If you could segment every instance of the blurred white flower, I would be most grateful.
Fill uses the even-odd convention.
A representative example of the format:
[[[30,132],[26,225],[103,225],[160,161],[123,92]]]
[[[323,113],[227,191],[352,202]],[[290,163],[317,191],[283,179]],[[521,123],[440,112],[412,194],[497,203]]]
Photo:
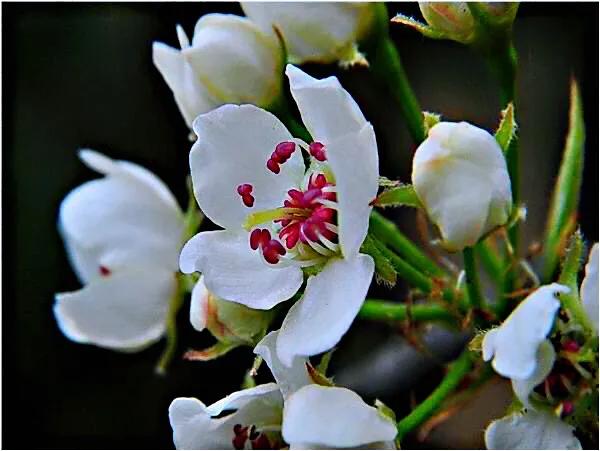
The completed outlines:
[[[227,105],[200,116],[193,124],[199,139],[192,148],[190,162],[196,200],[206,216],[226,230],[199,233],[187,243],[181,253],[180,266],[184,273],[203,272],[205,285],[214,295],[258,309],[269,309],[293,296],[303,284],[303,267],[323,267],[322,271],[308,279],[303,298],[290,309],[278,338],[277,351],[284,364],[290,365],[295,355],[309,356],[325,351],[334,346],[348,329],[366,296],[375,269],[372,257],[358,253],[367,232],[372,199],[376,196],[378,187],[378,154],[373,128],[365,119],[357,105],[335,77],[317,80],[289,64],[286,72],[303,120],[314,140],[310,145],[292,137],[283,124],[273,115],[252,105]],[[306,171],[301,148],[311,155],[311,166]]]
[[[473,246],[486,233],[496,227],[504,224],[508,220],[512,206],[511,185],[504,156],[500,147],[492,135],[486,131],[465,122],[456,123],[440,122],[430,129],[428,138],[418,147],[413,160],[412,179],[415,190],[431,219],[438,227],[442,236],[444,247],[450,251],[457,251],[469,246]]]
[[[278,332],[271,332],[255,347],[255,352],[263,357],[273,373],[277,383],[271,383],[236,392],[208,407],[194,398],[179,398],[174,400],[169,409],[169,417],[174,433],[174,441],[177,449],[243,449],[249,444],[254,449],[268,449],[281,448],[284,440],[292,449],[313,448],[319,449],[357,447],[372,444],[379,444],[383,447],[392,447],[397,428],[391,420],[383,416],[373,407],[369,406],[355,393],[345,388],[320,386],[312,383],[306,368],[306,359],[297,356],[290,367],[283,365],[279,360],[275,351]],[[235,412],[219,418],[214,418],[229,409]]]
[[[64,334],[73,341],[124,351],[137,349],[160,339],[164,332],[169,301],[176,291],[177,258],[181,245],[184,226],[183,215],[175,199],[166,186],[153,174],[140,166],[124,161],[114,161],[94,151],[82,150],[79,157],[88,166],[106,177],[88,182],[70,192],[60,205],[59,226],[72,266],[85,287],[78,291],[57,294],[54,311],[59,326]]]
[[[598,243],[595,243],[591,249],[585,269],[585,276],[582,282],[580,291],[581,293],[581,299],[585,310],[591,322],[594,326],[596,332],[598,332],[599,310],[598,311],[599,293],[598,267],[599,257],[599,248]]]
[[[320,2],[299,3],[293,2],[240,2],[245,14],[267,32],[272,30],[275,25],[282,34],[289,54],[289,61],[296,64],[307,62],[315,62],[326,63],[351,61],[356,55],[358,42],[367,35],[373,25],[377,5],[373,3],[333,2],[324,3]]]
[[[229,103],[239,104],[250,103],[266,108],[277,102],[281,94],[283,76],[284,54],[279,41],[273,33],[265,33],[248,19],[234,15],[218,14],[208,14],[200,18],[196,24],[191,44],[183,29],[178,25],[177,30],[181,51],[159,42],[153,43],[153,61],[173,93],[178,106],[187,124],[191,127],[194,118],[221,105]]]
[[[574,428],[550,413],[531,411],[523,414],[516,413],[492,422],[485,431],[485,441],[487,449],[534,449],[539,450],[562,449],[573,450],[582,449],[579,441],[573,434]]]

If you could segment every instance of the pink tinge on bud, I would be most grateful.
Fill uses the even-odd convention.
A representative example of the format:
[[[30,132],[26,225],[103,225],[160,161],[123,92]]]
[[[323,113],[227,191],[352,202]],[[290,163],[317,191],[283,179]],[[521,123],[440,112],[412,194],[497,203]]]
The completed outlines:
[[[566,340],[562,345],[563,350],[567,352],[574,353],[578,352],[580,349],[580,345],[574,340]]]
[[[318,142],[314,142],[309,145],[309,151],[310,155],[314,157],[316,159],[321,162],[326,161],[325,147],[322,143]]]
[[[253,186],[250,184],[240,184],[237,188],[237,192],[241,197],[242,201],[245,206],[251,208],[254,204],[255,199],[252,195]]]
[[[101,265],[99,267],[99,272],[102,277],[107,277],[111,275],[111,273],[110,269],[105,266]]]
[[[574,405],[572,401],[566,400],[562,402],[562,415],[567,416],[573,413],[574,409]]]

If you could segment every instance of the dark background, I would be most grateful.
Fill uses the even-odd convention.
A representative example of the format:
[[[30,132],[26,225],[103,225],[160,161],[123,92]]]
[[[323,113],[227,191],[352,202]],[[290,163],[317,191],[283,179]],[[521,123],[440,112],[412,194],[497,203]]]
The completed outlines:
[[[3,394],[2,448],[172,448],[171,434],[166,407],[176,396],[195,396],[208,404],[237,389],[253,357],[248,349],[235,350],[223,359],[204,364],[175,361],[166,377],[154,376],[153,367],[163,348],[162,342],[139,354],[122,354],[70,342],[60,334],[52,315],[53,293],[78,289],[79,284],[69,266],[55,226],[59,201],[74,187],[96,176],[76,158],[76,149],[89,146],[112,157],[136,161],[161,176],[185,206],[185,179],[189,146],[186,127],[165,84],[150,60],[153,39],[176,45],[175,24],[180,23],[191,36],[196,19],[208,11],[242,13],[237,4],[196,3],[144,4],[2,3],[3,55],[3,154],[3,255]],[[515,27],[516,44],[520,57],[518,81],[524,199],[529,206],[525,243],[540,236],[567,126],[568,82],[571,72],[581,81],[587,124],[586,164],[580,218],[585,237],[598,241],[598,4],[522,4]],[[392,25],[392,33],[422,107],[453,120],[464,119],[490,129],[495,127],[500,109],[496,88],[479,57],[455,43],[426,40],[413,32]],[[408,408],[406,391],[414,381],[402,379],[402,367],[393,366],[394,355],[381,354],[385,367],[368,360],[396,339],[388,326],[360,324],[344,338],[333,364],[343,381],[368,397],[378,396],[400,413]],[[377,129],[383,175],[409,181],[412,146],[399,114],[382,87],[375,85],[365,69],[343,73],[335,67],[308,67],[313,74],[337,73]],[[186,306],[180,313],[181,349],[210,345],[209,335],[196,333],[188,326]],[[407,233],[414,234],[414,216],[400,211],[393,213]],[[401,12],[420,17],[416,4],[389,4],[390,14]],[[418,390],[426,393],[439,376],[435,371],[422,379]],[[445,442],[437,445],[448,447],[461,443]]]

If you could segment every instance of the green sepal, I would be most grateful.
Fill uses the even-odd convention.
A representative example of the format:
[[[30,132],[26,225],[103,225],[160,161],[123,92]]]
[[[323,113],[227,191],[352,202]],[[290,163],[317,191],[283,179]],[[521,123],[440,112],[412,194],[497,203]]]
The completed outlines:
[[[229,352],[237,347],[241,346],[241,343],[236,343],[218,342],[211,347],[201,350],[190,350],[185,353],[183,357],[184,359],[194,361],[208,361],[213,360],[222,356]]]
[[[424,36],[428,38],[435,39],[449,39],[447,35],[433,28],[428,25],[417,20],[411,17],[399,13],[391,19],[391,22],[401,24],[410,27]]]
[[[561,164],[556,182],[548,216],[545,234],[542,262],[542,279],[545,284],[551,281],[564,246],[563,230],[576,215],[577,211],[583,172],[584,160],[585,127],[584,123],[582,102],[578,86],[574,78],[571,82],[571,94],[569,120],[569,129],[566,141]]]
[[[386,419],[390,420],[394,423],[397,423],[397,419],[394,411],[377,398],[374,403],[375,406],[379,414],[383,416]]]
[[[397,281],[397,273],[393,266],[387,257],[383,255],[376,243],[374,238],[369,234],[368,234],[363,243],[360,249],[361,253],[369,255],[373,258],[375,265],[375,272],[378,279],[391,286],[395,285]]]
[[[563,261],[558,283],[566,286],[571,290],[567,293],[561,293],[559,297],[563,308],[567,311],[570,319],[582,327],[585,332],[589,334],[593,332],[593,327],[579,297],[579,289],[578,276],[582,263],[582,259],[585,247],[581,233],[578,229],[570,238],[565,257]]]
[[[380,194],[376,198],[373,202],[373,205],[380,207],[392,207],[407,206],[415,208],[422,208],[422,205],[412,185],[406,184],[385,190]]]
[[[327,377],[316,368],[312,366],[309,362],[306,362],[306,368],[308,372],[309,376],[313,382],[313,383],[324,386],[331,387],[335,386],[335,385],[332,379]]]
[[[427,136],[430,130],[441,121],[441,115],[439,114],[426,111],[423,111],[423,117],[425,132],[426,136]]]
[[[517,125],[514,113],[514,106],[511,101],[501,113],[501,119],[497,130],[494,136],[504,153],[508,151],[510,144],[516,135]]]
[[[324,354],[323,355],[318,365],[317,366],[317,370],[324,375],[326,376],[329,365],[332,356],[336,348],[334,348]]]

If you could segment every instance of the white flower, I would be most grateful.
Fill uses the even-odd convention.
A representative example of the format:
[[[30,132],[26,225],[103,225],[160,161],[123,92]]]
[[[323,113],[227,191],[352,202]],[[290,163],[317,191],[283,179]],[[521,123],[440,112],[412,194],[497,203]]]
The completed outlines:
[[[569,292],[569,288],[555,283],[538,288],[520,303],[500,327],[488,331],[483,340],[483,358],[486,362],[493,358],[492,365],[499,374],[509,378],[522,380],[531,377],[536,370],[538,350],[541,344],[547,341],[547,336],[552,328],[556,314],[561,304],[556,298],[556,294]]]
[[[177,30],[181,51],[158,42],[153,43],[153,61],[173,93],[178,106],[186,122],[190,128],[195,117],[218,106],[229,103],[249,103],[267,107],[276,102],[281,94],[283,75],[284,54],[280,44],[275,35],[271,33],[265,33],[248,19],[234,15],[218,14],[209,14],[200,18],[196,25],[191,45],[188,38],[182,28],[178,26]]]
[[[367,35],[373,24],[376,5],[372,3],[352,3],[336,2],[328,3],[314,2],[306,3],[284,2],[241,2],[245,14],[266,31],[270,31],[275,25],[283,35],[289,56],[290,62],[297,64],[308,62],[329,63],[339,61],[351,60],[356,52],[356,43]]]
[[[263,357],[270,368],[277,382],[263,385],[236,392],[208,407],[194,398],[179,398],[174,400],[169,409],[169,417],[174,433],[174,441],[177,449],[242,449],[251,444],[253,448],[260,449],[283,447],[282,440],[290,444],[290,449],[313,448],[342,448],[355,447],[384,442],[387,447],[397,434],[395,424],[383,416],[373,407],[367,405],[353,392],[344,388],[319,386],[311,383],[306,367],[306,358],[295,357],[291,368],[282,364],[275,351],[278,332],[271,332],[255,347],[255,352]],[[221,413],[231,410],[235,412],[218,418]]]
[[[156,176],[140,166],[124,161],[114,161],[96,152],[84,150],[79,153],[82,161],[91,168],[105,175],[104,178],[88,182],[72,191],[60,205],[59,225],[72,266],[85,287],[79,291],[57,294],[54,312],[60,328],[66,336],[75,341],[118,350],[132,350],[149,344],[159,339],[164,334],[168,304],[176,289],[177,258],[181,243],[184,224],[183,215],[169,190]]]
[[[413,160],[412,180],[417,194],[424,206],[429,216],[439,229],[443,239],[443,245],[450,251],[456,251],[475,244],[486,233],[496,227],[504,224],[508,220],[512,206],[511,185],[504,156],[500,147],[492,135],[484,130],[464,122],[456,123],[440,122],[430,130],[428,138],[418,147]]]
[[[294,295],[303,283],[303,267],[323,265],[322,271],[309,278],[303,298],[290,309],[278,338],[277,351],[284,364],[290,365],[295,355],[309,356],[325,351],[336,344],[349,327],[365,298],[374,270],[372,257],[358,253],[367,232],[371,202],[378,190],[378,157],[374,131],[354,101],[334,76],[318,81],[289,64],[286,73],[303,121],[315,141],[309,145],[293,137],[275,116],[252,105],[227,105],[200,116],[193,124],[199,139],[192,148],[190,162],[196,200],[207,217],[226,230],[199,233],[187,243],[181,253],[180,266],[183,273],[202,272],[207,288],[221,298],[244,304],[251,308],[268,309]],[[306,171],[301,149],[311,154],[311,166]]]
[[[594,325],[596,333],[598,331],[599,311],[598,312],[599,290],[598,272],[599,252],[599,248],[598,243],[595,243],[589,254],[588,261],[585,268],[585,276],[581,285],[581,299],[585,310],[591,322]]]
[[[551,449],[565,449],[572,450],[582,449],[579,441],[573,434],[574,428],[550,413],[531,411],[524,414],[513,414],[498,420],[493,421],[485,431],[485,441],[487,449],[536,449],[540,450]]]

